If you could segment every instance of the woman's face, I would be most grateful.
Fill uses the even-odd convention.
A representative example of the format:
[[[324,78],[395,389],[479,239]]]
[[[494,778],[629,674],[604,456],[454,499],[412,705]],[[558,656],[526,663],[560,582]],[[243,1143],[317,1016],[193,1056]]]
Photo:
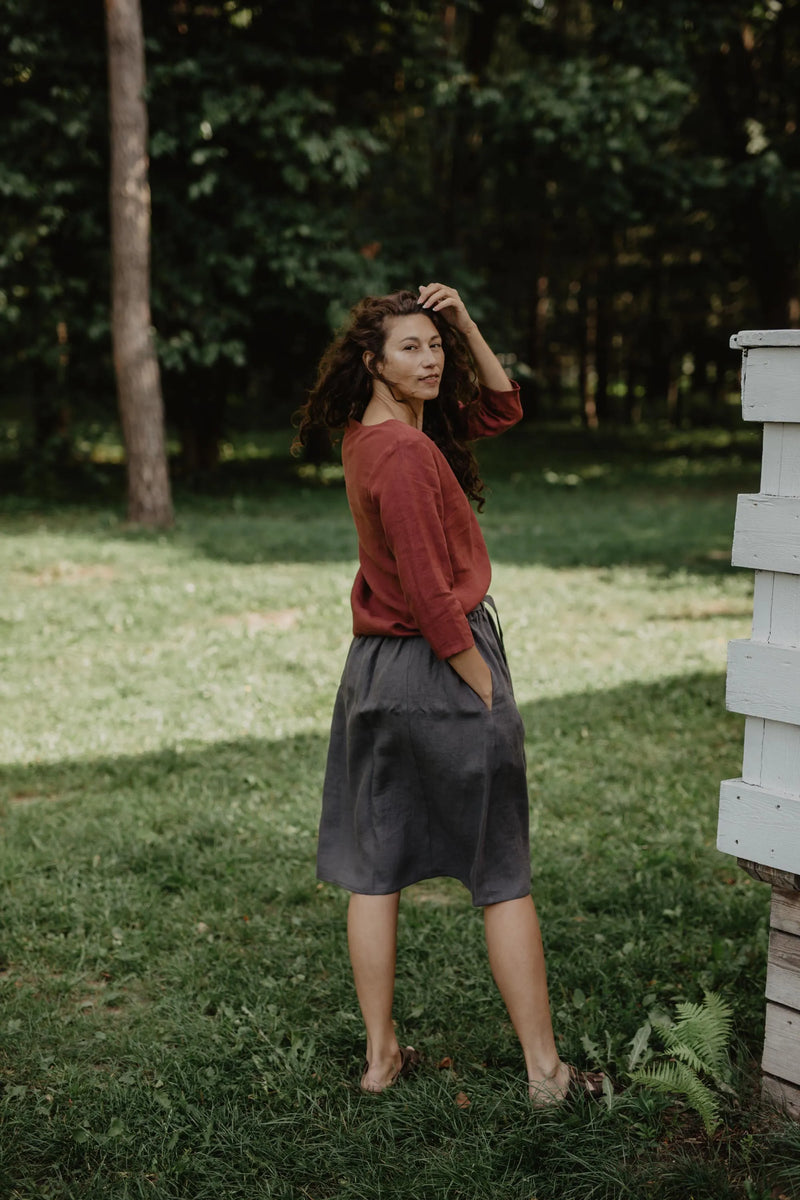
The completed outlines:
[[[444,351],[441,337],[435,325],[426,315],[419,313],[387,318],[384,327],[386,337],[382,354],[373,367],[391,387],[398,399],[409,402],[433,399],[438,395],[444,362]]]

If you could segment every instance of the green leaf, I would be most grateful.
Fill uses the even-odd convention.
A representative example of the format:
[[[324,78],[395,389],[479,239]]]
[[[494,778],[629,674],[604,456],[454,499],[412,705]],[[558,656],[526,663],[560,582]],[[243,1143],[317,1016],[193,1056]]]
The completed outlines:
[[[652,1029],[650,1024],[647,1020],[639,1027],[630,1043],[632,1048],[628,1060],[628,1071],[634,1070],[643,1058],[648,1048],[650,1036]]]

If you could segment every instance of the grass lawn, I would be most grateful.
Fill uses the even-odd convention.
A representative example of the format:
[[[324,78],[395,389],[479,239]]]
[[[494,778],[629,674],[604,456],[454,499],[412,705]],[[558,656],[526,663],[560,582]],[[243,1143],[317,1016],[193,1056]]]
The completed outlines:
[[[346,500],[335,470],[302,479],[279,455],[229,475],[215,497],[180,496],[176,529],[152,536],[125,528],[117,507],[0,499],[0,880],[0,1196],[15,1200],[151,1197],[196,1200],[445,1200],[726,1200],[800,1196],[800,1131],[757,1103],[769,893],[714,848],[719,780],[740,774],[743,722],[723,708],[726,642],[749,634],[753,576],[728,566],[736,492],[758,490],[758,451],[752,435],[662,435],[605,442],[573,431],[523,429],[485,448],[482,461],[491,492],[483,520],[517,696],[527,726],[534,888],[546,943],[554,1020],[564,1058],[609,1069],[623,1089],[613,1105],[534,1114],[526,1103],[522,1060],[486,965],[481,918],[458,883],[440,879],[408,890],[402,905],[396,1014],[400,1033],[426,1056],[420,1075],[378,1098],[357,1091],[363,1042],[345,948],[346,895],[314,879],[315,835],[330,708],[350,637],[349,593],[356,553]],[[735,1009],[735,1097],[724,1098],[724,1122],[710,1138],[695,1115],[667,1096],[625,1084],[631,1040],[650,1012],[701,999],[706,988],[719,992]]]

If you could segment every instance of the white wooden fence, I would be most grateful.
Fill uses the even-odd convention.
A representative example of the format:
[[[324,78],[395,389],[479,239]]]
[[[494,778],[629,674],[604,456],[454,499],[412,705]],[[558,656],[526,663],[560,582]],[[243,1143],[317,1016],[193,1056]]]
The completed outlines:
[[[751,875],[772,885],[765,1044],[762,1063],[764,1095],[800,1119],[800,330],[743,331],[731,338],[731,347],[742,350],[742,402],[744,419],[764,422],[762,473],[759,494],[739,496],[731,562],[755,570],[752,638],[729,643],[727,708],[746,716],[742,777],[721,783],[718,837],[718,849],[733,855]]]

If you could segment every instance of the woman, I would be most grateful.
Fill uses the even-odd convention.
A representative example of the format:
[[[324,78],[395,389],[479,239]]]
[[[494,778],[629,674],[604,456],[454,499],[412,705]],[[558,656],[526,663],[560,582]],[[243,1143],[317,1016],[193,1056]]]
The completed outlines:
[[[366,1061],[360,1087],[374,1093],[392,1085],[419,1058],[413,1048],[399,1046],[392,1021],[399,895],[402,887],[443,874],[460,879],[483,910],[490,966],[525,1055],[530,1098],[538,1105],[557,1103],[574,1091],[598,1094],[603,1078],[562,1064],[557,1053],[550,1018],[542,943],[530,889],[528,810],[522,723],[514,701],[496,614],[487,596],[491,565],[470,500],[482,508],[482,484],[468,441],[499,433],[520,420],[519,392],[477,329],[456,289],[432,282],[412,292],[367,298],[354,308],[349,328],[326,351],[301,419],[297,440],[302,446],[315,426],[344,431],[342,451],[347,493],[358,536],[360,566],[352,592],[354,636],[334,709],[319,836],[318,877],[349,889],[348,939],[355,984],[366,1029]]]

